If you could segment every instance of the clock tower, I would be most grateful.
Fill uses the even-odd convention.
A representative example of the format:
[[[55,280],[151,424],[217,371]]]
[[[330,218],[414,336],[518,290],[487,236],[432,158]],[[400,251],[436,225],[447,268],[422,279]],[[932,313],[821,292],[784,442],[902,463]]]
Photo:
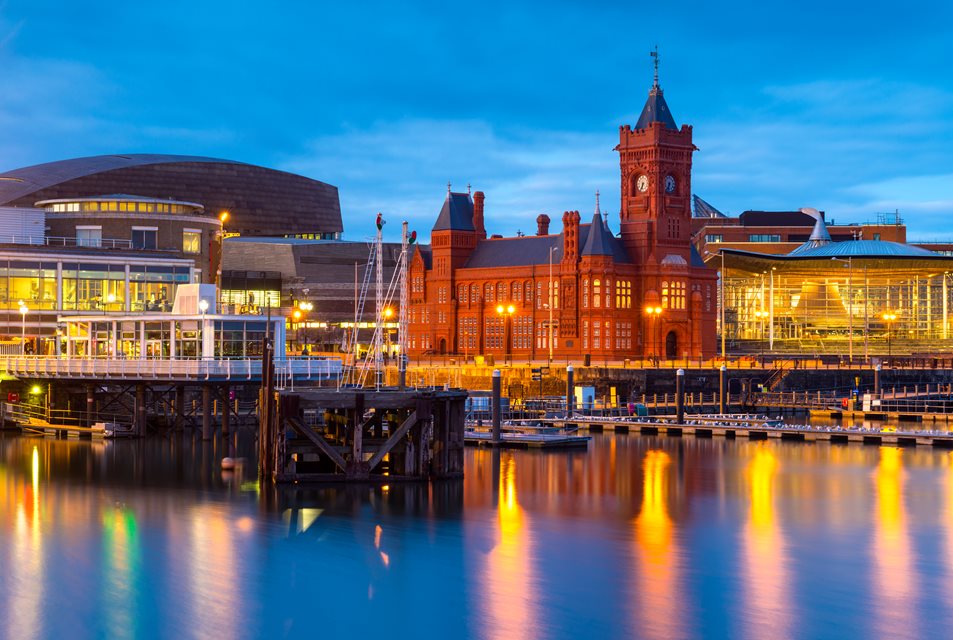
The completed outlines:
[[[640,265],[660,262],[668,256],[680,256],[687,264],[690,259],[691,209],[691,171],[692,155],[695,148],[692,142],[692,126],[684,125],[679,129],[668,107],[658,82],[658,51],[651,53],[655,59],[655,79],[636,126],[620,126],[620,141],[615,150],[619,152],[621,185],[621,235],[630,253]]]

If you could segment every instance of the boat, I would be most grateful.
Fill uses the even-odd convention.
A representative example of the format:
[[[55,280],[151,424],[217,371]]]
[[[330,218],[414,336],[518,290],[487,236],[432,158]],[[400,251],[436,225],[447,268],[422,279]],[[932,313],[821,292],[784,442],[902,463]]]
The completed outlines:
[[[96,422],[92,427],[102,429],[103,437],[112,439],[119,438],[135,437],[137,435],[134,430],[132,425],[114,422]]]

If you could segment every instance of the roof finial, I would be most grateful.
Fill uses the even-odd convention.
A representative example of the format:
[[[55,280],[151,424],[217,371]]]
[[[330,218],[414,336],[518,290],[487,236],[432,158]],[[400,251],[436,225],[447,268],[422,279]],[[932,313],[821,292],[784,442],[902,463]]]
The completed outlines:
[[[600,207],[600,192],[597,190],[595,193],[595,213],[597,216],[601,214]]]
[[[658,90],[659,86],[658,71],[659,63],[659,59],[658,46],[656,43],[654,50],[650,52],[650,56],[654,58],[654,77],[653,88]]]
[[[447,186],[448,195],[451,191],[451,186],[452,186],[450,181],[448,181]]]
[[[471,195],[471,185],[469,182],[467,185],[467,189],[468,195]]]

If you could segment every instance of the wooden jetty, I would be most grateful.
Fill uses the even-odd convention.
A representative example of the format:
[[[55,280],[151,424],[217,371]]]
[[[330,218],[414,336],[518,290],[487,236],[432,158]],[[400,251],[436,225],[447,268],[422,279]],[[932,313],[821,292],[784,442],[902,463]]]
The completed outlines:
[[[723,437],[728,439],[745,438],[756,440],[776,439],[809,442],[854,443],[881,445],[913,446],[917,445],[948,449],[953,447],[953,431],[924,430],[920,431],[907,431],[858,427],[815,427],[808,425],[792,425],[752,421],[746,424],[742,421],[719,423],[688,420],[681,422],[665,420],[629,420],[574,417],[570,419],[547,419],[544,423],[568,427],[574,426],[591,431],[613,431],[617,433],[638,433],[646,435],[663,435],[679,437],[691,435],[704,438]]]
[[[415,481],[462,477],[466,392],[458,390],[415,391],[315,389],[276,393],[273,408],[261,420],[263,473],[280,483],[361,481],[372,482]]]

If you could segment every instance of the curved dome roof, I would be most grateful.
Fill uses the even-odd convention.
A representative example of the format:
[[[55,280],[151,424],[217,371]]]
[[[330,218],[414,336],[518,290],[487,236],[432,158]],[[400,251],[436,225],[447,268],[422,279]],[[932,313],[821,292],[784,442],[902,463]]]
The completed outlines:
[[[937,256],[938,254],[915,246],[882,240],[849,240],[851,241],[834,242],[814,247],[810,247],[806,244],[792,251],[788,256],[803,258],[813,258],[836,257],[846,258],[851,257],[926,257]]]
[[[226,209],[230,214],[226,229],[248,235],[283,235],[333,233],[343,231],[337,187],[295,174],[230,160],[197,156],[154,154],[127,154],[94,156],[56,161],[0,173],[0,206],[34,206],[37,201],[66,198],[94,197],[107,193],[120,193],[201,203],[212,215]]]

